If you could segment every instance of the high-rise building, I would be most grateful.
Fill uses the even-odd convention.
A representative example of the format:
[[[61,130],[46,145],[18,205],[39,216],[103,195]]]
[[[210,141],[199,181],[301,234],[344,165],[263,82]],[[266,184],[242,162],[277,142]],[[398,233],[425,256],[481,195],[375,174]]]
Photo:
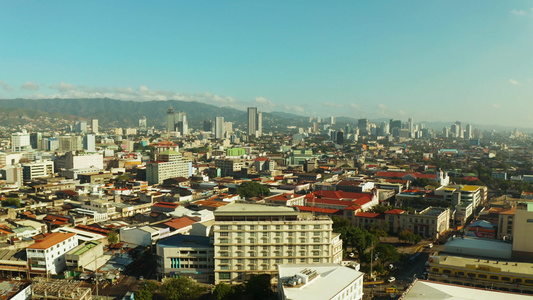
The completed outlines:
[[[177,115],[177,124],[178,130],[182,136],[187,135],[188,135],[189,131],[188,126],[187,114],[184,112],[179,112]]]
[[[335,125],[336,121],[335,122],[335,117],[334,116],[330,116],[330,123],[331,125]]]
[[[99,126],[98,119],[91,119],[91,129],[92,133],[97,134],[99,133]]]
[[[368,135],[370,132],[370,123],[368,119],[364,118],[358,120],[358,127],[360,135]]]
[[[248,280],[251,275],[265,274],[274,277],[278,274],[277,266],[281,264],[305,264],[340,263],[342,259],[342,241],[339,234],[333,233],[332,228],[333,223],[329,217],[323,216],[315,217],[308,213],[301,213],[295,207],[277,206],[268,206],[256,204],[235,203],[221,207],[214,212],[215,222],[213,226],[214,240],[214,248],[215,284],[222,282],[233,284],[238,284]]]
[[[75,125],[75,131],[79,133],[86,133],[87,131],[87,122],[85,121],[77,121]]]
[[[344,141],[344,132],[341,130],[336,133],[336,144],[341,145],[343,145]]]
[[[93,134],[88,134],[84,136],[83,141],[83,148],[88,152],[94,152],[96,151],[95,144],[95,135]]]
[[[472,125],[471,124],[467,124],[466,127],[465,135],[465,139],[473,139]]]
[[[214,131],[213,130],[213,122],[210,120],[205,120],[203,123],[203,131],[210,132]]]
[[[216,117],[215,124],[215,138],[218,139],[223,139],[225,134],[225,126],[224,117]]]
[[[32,149],[36,149],[40,150],[44,149],[40,146],[42,146],[42,142],[43,136],[42,138],[42,133],[38,132],[34,132],[30,134],[30,142]]]
[[[138,123],[139,125],[139,130],[142,131],[146,131],[147,129],[147,120],[145,116],[141,116],[139,119]]]
[[[410,133],[413,133],[415,129],[414,126],[413,118],[408,118],[408,128]]]
[[[31,149],[30,134],[25,130],[21,132],[13,133],[11,136],[11,147],[12,151],[16,152],[20,152],[29,149]]]
[[[249,107],[248,110],[248,135],[253,135],[259,138],[262,134],[262,113],[258,113],[257,107]]]
[[[175,131],[176,121],[176,114],[171,105],[167,111],[167,132],[171,132]]]
[[[161,184],[165,179],[178,177],[182,177],[189,178],[192,174],[192,163],[181,155],[181,153],[172,150],[168,150],[158,154],[157,161],[148,162],[146,165],[146,179],[149,185],[157,184]]]

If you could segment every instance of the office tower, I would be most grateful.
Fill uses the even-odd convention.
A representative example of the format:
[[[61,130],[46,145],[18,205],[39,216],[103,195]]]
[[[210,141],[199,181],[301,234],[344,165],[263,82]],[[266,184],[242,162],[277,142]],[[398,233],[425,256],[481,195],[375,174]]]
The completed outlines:
[[[88,152],[94,152],[96,151],[95,146],[95,135],[93,134],[88,134],[84,136],[83,143],[83,148]]]
[[[188,135],[189,131],[188,129],[188,125],[187,114],[184,112],[179,112],[177,115],[177,123],[178,131],[179,131],[181,135]]]
[[[335,124],[335,117],[334,116],[330,116],[330,124],[333,125]]]
[[[457,138],[461,138],[463,137],[462,126],[461,122],[457,121],[456,121],[454,125],[451,126],[454,126],[455,124],[455,131],[453,131],[453,132]]]
[[[167,111],[167,132],[174,132],[175,130],[176,118],[176,114],[171,105]]]
[[[330,136],[330,140],[334,142],[336,141],[337,137],[337,132],[334,130],[330,129],[329,132]]]
[[[20,152],[29,149],[31,149],[30,134],[25,130],[21,132],[13,133],[11,136],[11,147],[12,151],[16,152]]]
[[[91,122],[91,127],[92,133],[97,134],[99,133],[99,126],[98,119],[92,119]]]
[[[147,120],[145,116],[141,116],[139,119],[138,123],[139,125],[139,130],[142,131],[146,131],[147,129]]]
[[[341,145],[343,145],[344,137],[344,132],[341,130],[336,133],[336,144]]]
[[[38,132],[35,132],[30,134],[30,144],[33,150],[34,149],[42,150],[42,142],[43,136],[42,138],[42,133]]]
[[[209,132],[213,131],[213,122],[210,120],[205,120],[203,123],[203,131]]]
[[[215,124],[215,138],[218,139],[223,139],[225,134],[225,126],[224,117],[216,117]]]
[[[467,124],[466,126],[465,135],[465,139],[472,139],[473,137],[472,125],[471,124]]]
[[[370,130],[369,126],[370,124],[368,119],[364,118],[358,120],[358,128],[361,135],[368,135]]]
[[[248,135],[253,135],[259,138],[262,134],[262,113],[258,113],[257,108],[258,107],[249,107],[248,110]]]
[[[342,241],[338,233],[333,233],[332,228],[333,223],[329,217],[323,216],[315,217],[308,213],[301,213],[295,207],[277,206],[268,206],[256,204],[236,203],[221,207],[214,211],[215,221],[213,225],[215,262],[215,284],[222,282],[233,284],[243,283],[253,275],[264,274],[273,277],[278,273],[277,264],[299,264],[340,263],[342,259]]]
[[[414,131],[414,125],[413,120],[412,118],[408,118],[408,128],[410,133],[413,133]]]
[[[233,122],[224,122],[225,126],[224,124],[225,130],[227,132],[233,132]]]
[[[75,131],[79,133],[86,133],[87,131],[87,122],[85,121],[77,121],[75,125]]]

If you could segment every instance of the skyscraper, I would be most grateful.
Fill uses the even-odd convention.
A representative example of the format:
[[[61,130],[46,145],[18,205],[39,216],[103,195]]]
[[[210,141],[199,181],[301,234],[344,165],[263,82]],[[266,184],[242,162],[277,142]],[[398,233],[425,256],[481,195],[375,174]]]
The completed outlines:
[[[139,125],[139,130],[142,131],[146,131],[147,129],[147,121],[145,116],[141,116],[139,119],[138,123]]]
[[[83,148],[88,152],[94,152],[96,151],[95,146],[95,135],[93,134],[88,134],[84,136],[83,141]]]
[[[167,132],[171,132],[175,131],[176,118],[176,114],[171,105],[167,111]]]
[[[262,134],[262,113],[258,113],[257,108],[258,107],[249,107],[248,110],[248,135],[253,135],[259,138]]]
[[[177,123],[178,129],[181,135],[187,135],[189,132],[188,127],[187,114],[184,112],[179,112],[177,115]]]
[[[218,139],[222,139],[224,138],[225,130],[225,126],[224,117],[216,117],[215,124],[215,138]]]
[[[98,119],[91,119],[91,127],[92,133],[97,134],[99,133],[99,126]]]

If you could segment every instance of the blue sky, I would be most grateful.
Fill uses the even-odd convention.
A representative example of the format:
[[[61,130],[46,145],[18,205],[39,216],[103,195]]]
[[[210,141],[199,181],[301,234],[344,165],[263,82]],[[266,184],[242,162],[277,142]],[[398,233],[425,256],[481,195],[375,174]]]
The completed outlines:
[[[533,58],[533,1],[310,1],[0,1],[0,98],[103,97],[128,100],[177,99],[243,108],[254,105],[265,111],[283,111],[312,116],[340,116],[378,118],[412,118],[416,121],[461,121],[467,123],[533,127]]]

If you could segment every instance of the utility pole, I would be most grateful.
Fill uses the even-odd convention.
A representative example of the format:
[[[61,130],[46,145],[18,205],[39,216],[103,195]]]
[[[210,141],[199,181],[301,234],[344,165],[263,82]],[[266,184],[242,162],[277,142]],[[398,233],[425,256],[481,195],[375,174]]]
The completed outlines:
[[[371,259],[370,264],[370,278],[372,281],[373,277],[373,273],[372,269],[373,261],[373,240],[371,243],[371,254],[370,261]]]

